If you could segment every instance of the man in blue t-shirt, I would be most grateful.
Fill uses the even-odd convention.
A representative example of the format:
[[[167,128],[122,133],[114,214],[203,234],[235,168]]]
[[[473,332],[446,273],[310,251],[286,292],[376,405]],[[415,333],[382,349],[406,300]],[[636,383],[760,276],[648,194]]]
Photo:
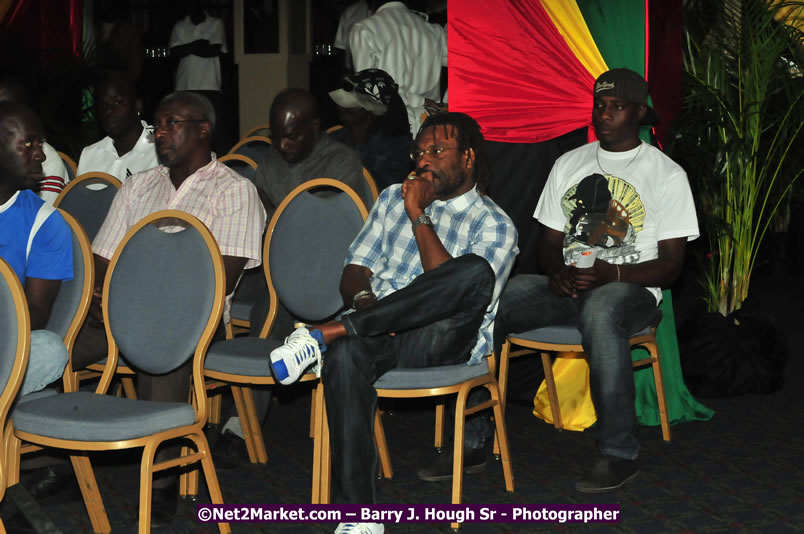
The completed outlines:
[[[31,348],[28,366],[20,391],[20,396],[38,390],[61,377],[68,360],[68,355],[62,339],[55,333],[45,330],[61,281],[73,279],[72,244],[70,229],[61,215],[30,190],[43,177],[42,162],[46,159],[42,149],[44,140],[41,122],[32,111],[19,104],[2,102],[0,106],[0,257],[8,263],[17,275],[24,289],[29,309],[31,324]]]

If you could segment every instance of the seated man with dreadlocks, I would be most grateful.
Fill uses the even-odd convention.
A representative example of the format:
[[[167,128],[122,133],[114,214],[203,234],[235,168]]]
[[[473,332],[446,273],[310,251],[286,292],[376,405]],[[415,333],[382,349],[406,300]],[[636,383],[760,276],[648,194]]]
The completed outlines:
[[[488,176],[483,137],[475,120],[463,113],[446,113],[430,116],[419,131],[411,153],[416,174],[402,184],[391,185],[381,193],[360,233],[350,247],[340,285],[345,304],[355,310],[338,320],[309,329],[298,328],[270,355],[275,378],[285,385],[294,382],[310,366],[323,361],[322,373],[331,438],[333,485],[333,503],[375,503],[374,479],[377,472],[377,459],[372,430],[377,397],[373,384],[377,378],[393,368],[418,368],[479,361],[492,351],[492,326],[500,293],[518,252],[516,228],[508,216],[482,192]],[[371,526],[367,532],[382,532],[381,526]]]

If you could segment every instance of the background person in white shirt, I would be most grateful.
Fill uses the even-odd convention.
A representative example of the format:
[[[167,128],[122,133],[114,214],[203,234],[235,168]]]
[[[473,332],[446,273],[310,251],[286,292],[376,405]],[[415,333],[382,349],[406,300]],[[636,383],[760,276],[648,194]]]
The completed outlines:
[[[222,146],[222,137],[228,126],[225,122],[225,115],[222,111],[222,76],[219,56],[227,52],[225,29],[221,19],[209,15],[201,6],[199,0],[185,0],[185,11],[187,16],[177,22],[173,27],[169,41],[170,54],[179,60],[176,74],[175,91],[192,91],[203,95],[212,103],[218,122],[212,144],[213,150],[218,154],[226,153],[226,147]]]
[[[346,7],[341,14],[335,38],[333,42],[333,46],[344,51],[343,57],[345,70],[348,72],[353,72],[353,67],[349,42],[350,33],[355,23],[371,15],[373,11],[369,8],[367,0],[359,0]]]
[[[103,131],[108,135],[99,141],[84,148],[79,159],[77,174],[95,171],[100,171],[108,173],[123,181],[130,176],[158,165],[153,136],[149,133],[148,124],[140,119],[143,106],[142,100],[138,97],[135,86],[122,76],[114,75],[107,78],[98,85],[96,92],[96,115]]]
[[[425,99],[441,101],[440,87],[441,69],[447,66],[447,34],[443,27],[426,22],[423,17],[408,9],[403,1],[374,0],[377,7],[373,15],[356,23],[350,34],[349,40],[355,72],[373,68],[384,70],[399,84],[399,93],[406,106],[412,134],[416,135],[422,123],[422,116],[427,113],[424,106]]]

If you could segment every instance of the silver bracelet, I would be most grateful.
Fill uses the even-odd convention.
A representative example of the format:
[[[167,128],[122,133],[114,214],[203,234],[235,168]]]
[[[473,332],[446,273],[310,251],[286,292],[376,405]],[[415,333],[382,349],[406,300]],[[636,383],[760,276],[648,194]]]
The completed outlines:
[[[369,290],[362,290],[353,296],[352,309],[357,309],[357,303],[361,300],[372,297],[376,299],[376,295],[374,295],[373,291]]]

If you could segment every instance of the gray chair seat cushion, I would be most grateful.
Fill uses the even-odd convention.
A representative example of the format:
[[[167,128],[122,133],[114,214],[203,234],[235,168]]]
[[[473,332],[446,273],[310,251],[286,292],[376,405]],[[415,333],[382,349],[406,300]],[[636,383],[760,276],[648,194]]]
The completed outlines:
[[[489,374],[488,360],[484,358],[481,363],[474,365],[464,363],[453,365],[422,368],[399,368],[389,371],[381,376],[374,384],[375,389],[414,389],[452,386],[473,378]]]
[[[273,376],[269,360],[271,351],[282,344],[278,341],[256,337],[239,337],[233,339],[216,342],[208,350],[205,362],[205,369],[209,370],[249,376]]]
[[[59,394],[58,390],[51,388],[47,388],[42,390],[36,391],[23,396],[18,397],[17,404],[24,403],[43,398]]]
[[[12,414],[14,427],[18,430],[55,438],[82,441],[114,441],[137,438],[193,423],[195,416],[192,405],[184,403],[143,401],[85,392],[75,392],[50,396],[19,404]]]
[[[576,326],[561,325],[559,326],[552,326],[535,329],[520,333],[511,334],[510,337],[523,339],[534,342],[570,345],[582,345],[582,340],[581,333]],[[650,327],[648,327],[630,335],[633,337],[650,334]]]

